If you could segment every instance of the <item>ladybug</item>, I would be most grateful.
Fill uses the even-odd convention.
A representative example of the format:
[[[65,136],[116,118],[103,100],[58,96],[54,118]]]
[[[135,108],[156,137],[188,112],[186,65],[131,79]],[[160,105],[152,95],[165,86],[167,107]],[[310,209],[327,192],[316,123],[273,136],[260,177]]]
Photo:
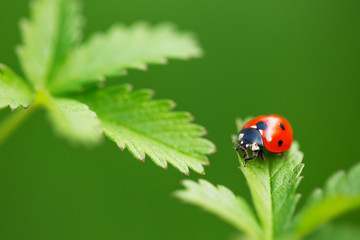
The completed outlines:
[[[248,160],[251,160],[256,158],[260,155],[264,161],[265,159],[263,150],[264,148],[271,152],[275,153],[279,155],[286,150],[290,149],[293,139],[293,133],[292,128],[289,122],[283,117],[276,115],[263,115],[255,118],[247,122],[243,127],[238,136],[239,144],[235,151],[240,151],[244,152],[245,166],[246,166]],[[252,151],[254,157],[249,157],[247,150]]]

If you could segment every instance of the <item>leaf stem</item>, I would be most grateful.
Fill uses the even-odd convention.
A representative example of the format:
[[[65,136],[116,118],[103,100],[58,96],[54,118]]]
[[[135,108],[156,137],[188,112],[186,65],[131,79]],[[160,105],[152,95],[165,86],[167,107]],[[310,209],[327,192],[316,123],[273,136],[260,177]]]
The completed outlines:
[[[13,112],[13,113],[0,123],[0,147],[6,139],[27,119],[37,107],[35,104],[30,107],[26,109],[20,109]]]

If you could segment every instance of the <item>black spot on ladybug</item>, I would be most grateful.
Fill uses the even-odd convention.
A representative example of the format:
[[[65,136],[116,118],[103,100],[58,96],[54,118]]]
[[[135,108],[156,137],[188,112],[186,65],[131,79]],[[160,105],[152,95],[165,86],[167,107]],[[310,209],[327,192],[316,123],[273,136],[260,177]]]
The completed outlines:
[[[279,123],[280,126],[282,130],[285,130],[285,128],[283,124],[281,123]]]
[[[278,146],[281,147],[283,143],[283,141],[281,140],[278,141]]]
[[[262,121],[258,121],[260,122],[256,123],[256,126],[258,130],[266,130],[268,127],[268,125]]]

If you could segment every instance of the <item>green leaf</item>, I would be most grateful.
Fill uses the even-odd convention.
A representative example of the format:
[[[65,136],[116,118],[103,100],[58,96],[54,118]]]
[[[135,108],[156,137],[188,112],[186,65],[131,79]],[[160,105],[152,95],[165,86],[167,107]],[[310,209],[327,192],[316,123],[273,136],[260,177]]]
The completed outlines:
[[[244,199],[235,195],[227,188],[223,186],[215,186],[208,182],[200,179],[199,183],[188,180],[182,182],[186,189],[175,192],[175,196],[189,203],[199,206],[223,219],[241,231],[248,234],[249,239],[262,239],[263,233],[261,228],[252,209]]]
[[[31,103],[32,99],[32,92],[26,84],[23,79],[22,79],[17,75],[8,67],[4,65],[0,64],[0,109],[9,105],[12,110],[20,106],[27,107]]]
[[[81,34],[80,30],[82,23],[82,18],[78,15],[79,8],[77,0],[34,0],[31,5],[30,19],[21,21],[20,27],[22,35],[23,43],[18,50],[18,55],[24,71],[29,79],[36,88],[44,88],[46,84],[52,77],[57,68],[64,60],[67,56],[70,50],[79,42]]]
[[[100,123],[95,113],[90,110],[88,106],[75,100],[70,99],[50,98],[47,105],[49,111],[49,115],[50,119],[53,124],[57,134],[68,139],[70,141],[74,143],[80,143],[86,145],[92,145],[98,143],[101,139],[102,133],[100,127]]]
[[[87,42],[72,52],[65,64],[63,65],[51,86],[52,91],[57,93],[72,90],[76,90],[80,89],[82,85],[102,81],[105,76],[117,76],[125,73],[127,68],[146,69],[146,64],[157,64],[166,63],[168,58],[174,58],[187,59],[191,57],[196,57],[201,55],[201,50],[198,46],[192,35],[178,32],[172,24],[162,24],[155,27],[151,27],[145,23],[137,23],[130,27],[119,25],[112,28],[106,33],[102,34],[98,33]]]
[[[168,162],[186,174],[189,172],[188,166],[200,174],[204,172],[202,164],[207,164],[209,159],[204,155],[214,152],[214,145],[210,142],[200,137],[204,135],[205,131],[203,127],[188,122],[192,119],[190,114],[183,112],[173,112],[169,111],[174,107],[174,102],[167,100],[163,100],[151,101],[153,92],[149,90],[142,90],[131,92],[129,85],[123,85],[121,86],[113,87],[91,91],[82,95],[79,100],[87,104],[98,116],[101,122],[104,133],[123,150],[126,146],[136,159],[145,160],[145,153],[159,166],[166,168]]]
[[[341,226],[333,225],[326,225],[305,239],[308,240],[358,240],[360,235],[360,229],[357,227],[353,226],[349,226],[339,225]]]
[[[229,239],[232,240],[254,240],[254,238],[249,236],[250,235],[246,235],[237,233],[238,234],[233,234],[232,237],[231,235]]]
[[[293,217],[294,210],[299,198],[296,189],[301,179],[300,174],[304,166],[301,162],[304,155],[298,149],[298,145],[295,141],[290,150],[285,153],[284,157],[278,157],[271,153],[265,152],[266,160],[264,161],[257,159],[248,162],[245,168],[244,159],[237,153],[240,163],[240,167],[246,178],[248,184],[259,221],[258,223],[248,204],[241,198],[236,196],[223,186],[217,188],[202,179],[199,183],[191,181],[184,181],[186,189],[175,192],[177,197],[208,210],[236,227],[246,235],[235,235],[233,239],[301,239],[324,223],[341,214],[352,209],[360,207],[360,163],[354,167],[346,174],[342,171],[336,174],[329,179],[325,187],[325,191],[316,190],[310,198],[305,206],[297,215]],[[346,228],[324,228],[310,236],[308,239],[358,239],[359,232]],[[246,121],[238,119],[236,124],[239,131]],[[236,141],[236,135],[232,139]]]
[[[290,227],[289,223],[292,217],[299,195],[295,193],[297,187],[301,179],[299,176],[304,166],[302,163],[303,155],[299,150],[298,144],[294,142],[290,150],[286,152],[284,158],[270,153],[265,152],[266,160],[264,161],[257,159],[248,162],[244,168],[244,158],[237,152],[240,163],[240,167],[248,183],[257,214],[264,230],[265,235],[264,239],[277,239],[287,235]],[[242,125],[238,123],[238,128],[241,129]]]
[[[324,190],[316,189],[307,201],[306,205],[303,208],[297,215],[294,223],[296,234],[299,238],[306,235],[325,223],[344,213],[356,208],[360,208],[360,163],[350,169],[347,175],[344,171],[337,172],[327,180]]]

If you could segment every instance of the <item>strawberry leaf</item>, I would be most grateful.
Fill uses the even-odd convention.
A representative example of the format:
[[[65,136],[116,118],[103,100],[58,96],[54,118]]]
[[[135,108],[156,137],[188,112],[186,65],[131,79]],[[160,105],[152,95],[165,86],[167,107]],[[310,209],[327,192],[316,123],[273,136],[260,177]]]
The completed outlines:
[[[78,90],[85,84],[101,82],[107,76],[118,76],[124,74],[127,68],[146,69],[148,64],[162,64],[166,63],[168,58],[186,59],[200,56],[202,52],[198,46],[192,35],[178,32],[174,26],[170,24],[163,24],[153,27],[145,23],[138,23],[128,27],[121,25],[116,25],[107,32],[94,35],[90,40],[74,50],[59,71],[51,85],[52,92],[59,93],[66,91]]]
[[[22,20],[20,25],[23,43],[18,49],[18,55],[24,71],[29,81],[37,88],[45,88],[48,81],[52,78],[54,73],[59,66],[65,59],[72,48],[79,43],[81,32],[82,18],[79,14],[79,6],[77,0],[37,0],[32,2],[30,15],[30,19],[26,19]]]
[[[218,216],[232,225],[239,230],[245,233],[251,238],[248,239],[262,239],[263,231],[252,209],[247,202],[243,198],[236,196],[227,188],[223,186],[218,186],[216,187],[207,181],[200,179],[198,183],[193,181],[188,180],[182,181],[186,189],[175,192],[175,196],[186,202],[199,206],[212,213]]]
[[[9,105],[12,110],[20,106],[27,107],[32,102],[33,94],[31,90],[24,81],[22,78],[17,75],[8,67],[4,65],[0,64],[0,109]]]
[[[141,90],[132,92],[129,85],[124,85],[102,89],[99,89],[83,94],[79,97],[80,101],[88,105],[98,116],[105,134],[118,145],[120,149],[128,148],[135,158],[144,161],[146,153],[159,167],[167,168],[167,161],[184,173],[189,174],[188,166],[198,173],[203,173],[204,169],[202,165],[208,163],[208,159],[205,155],[214,152],[215,148],[211,142],[202,138],[205,132],[204,128],[198,125],[190,123],[191,115],[185,112],[174,112],[170,111],[174,106],[174,102],[167,100],[151,100],[153,92],[149,90]]]
[[[295,232],[298,237],[301,237],[306,235],[325,223],[350,210],[360,207],[360,164],[358,164],[351,168],[347,174],[343,171],[339,171],[329,178],[325,185],[324,190],[320,189],[316,189],[308,199],[306,204],[296,216],[294,223]]]
[[[57,134],[68,139],[70,142],[83,144],[88,145],[92,145],[97,143],[101,140],[101,136],[100,123],[95,113],[88,109],[90,108],[84,104],[72,99],[55,98],[51,98],[48,102],[47,107],[49,111],[49,117],[52,123]]]

